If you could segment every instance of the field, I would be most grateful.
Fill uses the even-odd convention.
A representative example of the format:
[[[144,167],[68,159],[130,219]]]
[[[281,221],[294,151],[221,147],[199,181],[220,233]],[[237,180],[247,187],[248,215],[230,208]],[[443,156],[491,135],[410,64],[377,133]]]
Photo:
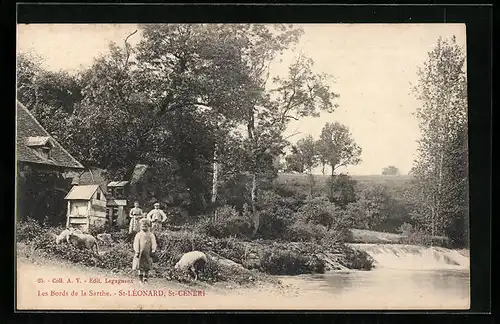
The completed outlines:
[[[404,184],[413,178],[409,175],[398,175],[394,176],[388,175],[351,175],[352,178],[360,183],[367,183],[385,185],[391,185],[400,186]],[[299,173],[279,173],[277,178],[278,183],[291,183],[303,185],[308,185],[308,175]],[[317,186],[324,185],[331,175],[315,174],[314,176]]]
[[[358,185],[364,186],[377,185],[385,186],[392,192],[397,191],[406,187],[407,187],[408,183],[413,177],[409,175],[398,175],[394,176],[386,175],[351,175],[353,180],[357,181]],[[286,184],[292,186],[296,186],[297,188],[304,187],[308,188],[309,184],[308,174],[278,173],[277,184]],[[327,181],[330,177],[330,175],[321,175],[314,175],[314,190],[321,190],[324,188]]]

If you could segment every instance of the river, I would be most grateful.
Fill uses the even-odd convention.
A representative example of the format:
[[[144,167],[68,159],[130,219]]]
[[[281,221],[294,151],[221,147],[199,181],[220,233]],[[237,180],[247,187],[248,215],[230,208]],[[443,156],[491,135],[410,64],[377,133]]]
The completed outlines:
[[[462,251],[433,247],[425,247],[406,245],[374,244],[356,244],[355,247],[369,253],[375,259],[375,268],[370,271],[352,271],[330,272],[321,275],[285,276],[281,277],[283,283],[298,287],[300,297],[309,300],[321,300],[322,310],[330,303],[330,309],[468,309],[470,305],[470,296],[469,257]]]

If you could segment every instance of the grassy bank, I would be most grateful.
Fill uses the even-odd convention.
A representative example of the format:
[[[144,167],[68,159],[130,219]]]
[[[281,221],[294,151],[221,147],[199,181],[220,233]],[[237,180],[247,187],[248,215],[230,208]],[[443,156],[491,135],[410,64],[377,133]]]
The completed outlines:
[[[254,285],[260,282],[278,282],[272,275],[292,275],[316,273],[323,273],[328,270],[351,269],[371,270],[373,261],[367,254],[356,250],[343,244],[325,244],[306,242],[280,242],[265,240],[246,241],[242,239],[230,238],[216,238],[183,228],[174,231],[166,230],[157,236],[158,244],[158,260],[155,264],[155,276],[171,280],[186,281],[173,271],[173,266],[185,252],[196,250],[204,251],[209,257],[208,265],[199,279],[208,283],[226,282],[241,285]],[[89,251],[79,250],[65,243],[55,244],[55,238],[63,228],[45,227],[33,221],[18,223],[17,240],[23,248],[17,253],[28,258],[35,256],[53,257],[87,266],[96,267],[122,274],[129,274],[133,255],[132,242],[126,241],[127,235],[126,230],[111,233],[114,242],[107,246],[100,244],[100,255],[94,255]]]

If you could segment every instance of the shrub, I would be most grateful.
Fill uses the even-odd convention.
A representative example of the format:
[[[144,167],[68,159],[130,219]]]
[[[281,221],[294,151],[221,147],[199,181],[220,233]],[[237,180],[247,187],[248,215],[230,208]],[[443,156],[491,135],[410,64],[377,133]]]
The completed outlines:
[[[117,231],[112,231],[110,234],[112,238],[113,242],[121,242],[126,241],[129,236],[128,229],[121,229]]]
[[[287,227],[293,223],[295,209],[299,207],[296,206],[297,201],[293,198],[285,198],[281,197],[272,191],[261,191],[258,205],[260,221],[259,231],[257,233],[258,237],[265,239],[282,239],[286,234]]]
[[[298,242],[319,241],[323,238],[327,231],[326,227],[319,225],[312,224],[299,221],[292,225],[287,228],[286,236],[286,240]]]
[[[127,269],[131,268],[134,255],[132,248],[129,244],[124,243],[116,244],[103,254],[100,258],[98,266],[102,268],[110,269],[114,270]]]
[[[181,258],[183,254],[194,250],[205,251],[208,241],[206,236],[196,233],[184,231],[179,231],[175,232],[166,230],[159,234],[158,237],[161,244],[159,244],[159,264],[168,264],[173,265]]]
[[[106,233],[109,226],[105,224],[101,224],[103,225],[93,225],[89,227],[89,234],[90,234],[95,237],[99,234]]]
[[[343,207],[347,206],[348,204],[356,201],[356,189],[357,181],[352,179],[349,175],[344,174],[340,174],[335,176],[332,176],[327,180],[324,188],[329,200],[334,203],[338,206]]]
[[[211,250],[223,257],[230,260],[240,264],[244,262],[246,252],[245,243],[235,239],[231,238],[224,238],[226,239],[221,239],[213,241],[214,242],[209,242]]]
[[[31,241],[43,233],[43,228],[39,222],[31,218],[27,218],[27,220],[23,221],[18,221],[17,223],[16,238],[17,242],[27,242]]]
[[[303,255],[297,252],[277,248],[265,251],[261,259],[261,270],[272,275],[294,275],[312,273],[323,273],[325,268],[324,262],[316,257]]]
[[[349,269],[368,270],[372,269],[374,260],[367,252],[355,249],[348,246],[344,246],[344,257],[340,261],[341,264]]]
[[[215,221],[209,217],[202,219],[197,226],[197,232],[217,238],[222,238],[234,236],[235,237],[244,237],[248,236],[252,233],[253,225],[251,221],[248,217],[242,216],[238,213],[234,207],[230,206],[223,206],[217,210],[217,220]]]
[[[347,241],[349,233],[347,229],[337,230],[329,229],[321,239],[321,244],[326,247],[329,247],[337,245],[340,243],[343,243]]]

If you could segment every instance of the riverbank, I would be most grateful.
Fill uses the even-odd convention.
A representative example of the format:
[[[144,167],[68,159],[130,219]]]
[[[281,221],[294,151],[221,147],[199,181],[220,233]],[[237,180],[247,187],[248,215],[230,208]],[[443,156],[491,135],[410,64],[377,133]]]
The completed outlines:
[[[202,282],[184,284],[153,277],[148,285],[140,285],[135,281],[133,276],[119,275],[103,269],[87,267],[66,261],[49,259],[30,259],[20,256],[17,260],[17,309],[22,310],[123,310],[131,311],[148,310],[273,310],[341,310],[450,309],[465,309],[469,308],[468,275],[459,272],[433,271],[399,271],[380,269],[369,271],[342,271],[319,275],[279,276],[279,285],[263,284],[250,288],[224,286],[219,284],[212,285]],[[62,280],[72,279],[72,283],[37,283],[37,278],[49,281],[53,279]],[[138,291],[164,291],[164,296],[149,296]],[[129,281],[118,285],[105,284],[105,279]],[[101,293],[108,292],[110,297],[90,295],[90,290]],[[52,290],[61,294],[66,290],[69,296],[50,296]],[[100,279],[101,283],[87,283],[88,278]],[[70,296],[73,291],[79,292],[80,296]],[[49,296],[40,296],[38,292],[47,292]],[[87,296],[81,296],[81,291],[87,291]],[[76,278],[80,278],[80,283],[76,283]],[[124,295],[120,291],[129,293]]]
[[[221,283],[246,287],[252,287],[261,283],[276,284],[277,279],[273,275],[293,275],[323,273],[328,271],[349,269],[370,270],[373,261],[366,252],[359,251],[345,244],[324,244],[309,242],[279,242],[267,240],[245,240],[234,238],[216,238],[184,229],[177,230],[165,230],[157,236],[158,246],[157,260],[153,277],[182,282],[186,280],[173,270],[173,266],[184,253],[195,250],[202,251],[208,255],[210,261],[198,280],[211,284]],[[90,251],[77,249],[65,242],[56,245],[55,238],[62,229],[41,226],[34,223],[20,224],[17,234],[19,254],[28,258],[39,257],[66,260],[83,265],[109,270],[118,274],[126,274],[130,272],[133,249],[126,230],[111,233],[111,242],[99,245],[99,255],[95,255]]]

